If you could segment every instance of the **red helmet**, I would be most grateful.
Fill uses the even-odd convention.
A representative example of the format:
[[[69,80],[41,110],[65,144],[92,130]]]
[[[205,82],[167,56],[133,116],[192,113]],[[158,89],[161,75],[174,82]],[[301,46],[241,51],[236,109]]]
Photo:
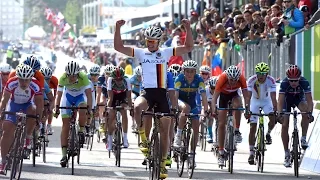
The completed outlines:
[[[290,65],[286,71],[287,78],[291,79],[300,78],[301,74],[301,72],[300,68],[296,65]]]

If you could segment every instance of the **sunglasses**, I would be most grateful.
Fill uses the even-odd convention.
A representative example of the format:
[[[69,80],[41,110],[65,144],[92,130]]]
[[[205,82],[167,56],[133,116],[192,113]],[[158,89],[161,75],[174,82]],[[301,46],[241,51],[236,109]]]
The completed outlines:
[[[90,76],[98,76],[98,74],[90,74]]]
[[[215,87],[213,87],[209,88],[213,91],[215,90]]]
[[[285,3],[291,3],[293,1],[282,1]]]
[[[70,77],[78,77],[78,74],[70,75],[68,74],[65,76]]]
[[[209,73],[201,73],[201,75],[209,75]]]
[[[159,40],[154,40],[146,39],[146,42],[149,43],[157,43],[158,41]]]
[[[289,80],[289,82],[298,82],[299,80],[300,79],[297,79],[293,80]]]
[[[237,79],[228,79],[229,81],[236,82],[239,80]]]
[[[266,75],[268,73],[262,72],[259,72],[255,74],[259,75]]]

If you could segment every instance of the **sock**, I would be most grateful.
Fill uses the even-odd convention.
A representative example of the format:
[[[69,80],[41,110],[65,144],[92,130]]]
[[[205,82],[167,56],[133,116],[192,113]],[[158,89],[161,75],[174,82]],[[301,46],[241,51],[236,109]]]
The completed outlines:
[[[306,136],[301,136],[301,141],[302,139],[306,140]]]
[[[224,150],[222,149],[223,150],[219,150],[219,154],[222,155],[224,154]]]
[[[108,135],[108,143],[112,143],[113,137],[113,135]]]
[[[285,155],[286,157],[290,156],[290,154],[289,150],[285,150]]]
[[[67,147],[62,147],[62,156],[65,157],[67,156]]]
[[[143,142],[147,141],[146,134],[145,136],[145,131],[143,130],[139,130],[139,134],[141,138],[142,143]]]
[[[249,145],[250,155],[254,155],[254,146],[253,145]]]
[[[208,129],[208,133],[211,137],[212,135],[212,126],[208,126],[207,131]]]
[[[180,136],[181,136],[182,132],[182,129],[177,128],[177,135]]]
[[[123,138],[126,139],[127,139],[127,133],[123,133]]]

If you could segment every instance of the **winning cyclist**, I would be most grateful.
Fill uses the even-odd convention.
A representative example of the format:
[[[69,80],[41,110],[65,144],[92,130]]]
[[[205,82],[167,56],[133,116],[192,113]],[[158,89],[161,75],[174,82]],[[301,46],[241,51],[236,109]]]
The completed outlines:
[[[32,78],[34,75],[33,69],[29,65],[19,66],[16,70],[16,77],[10,78],[6,84],[0,108],[2,110],[7,107],[7,111],[15,112],[22,111],[27,114],[34,115],[40,115],[42,112],[42,108],[35,108],[42,105],[43,98],[41,89],[38,81]],[[0,117],[6,119],[3,123],[3,133],[1,141],[1,150],[2,162],[0,166],[0,173],[3,174],[5,170],[5,168],[7,157],[6,157],[9,151],[14,139],[14,134],[16,126],[16,119],[15,115],[6,115],[6,117]],[[36,122],[34,119],[27,119],[26,130],[27,135],[25,143],[27,147],[31,141],[32,135]]]
[[[286,71],[286,78],[281,82],[278,100],[278,113],[285,112],[291,112],[291,108],[297,107],[301,112],[311,112],[312,114],[313,108],[313,100],[310,85],[307,79],[301,76],[301,72],[300,68],[296,65],[290,65]],[[284,167],[291,167],[290,156],[290,152],[288,147],[289,139],[288,131],[289,125],[289,118],[288,114],[283,116],[281,136],[283,143],[285,154]],[[301,145],[303,149],[306,149],[308,146],[306,138],[307,133],[310,120],[314,120],[313,119],[312,115],[302,114],[302,120],[301,124],[302,128]]]
[[[71,107],[74,103],[74,106],[79,107],[87,107],[87,110],[81,109],[78,110],[79,114],[79,126],[80,126],[78,134],[79,134],[79,143],[82,144],[84,143],[84,137],[85,139],[84,133],[87,117],[86,112],[88,111],[90,117],[92,113],[91,109],[92,105],[92,97],[91,88],[89,80],[87,76],[84,72],[80,72],[80,68],[78,63],[74,61],[70,61],[65,68],[65,73],[59,78],[58,92],[56,100],[56,108],[55,110],[56,116],[60,114],[59,106],[60,108],[60,102],[62,107]],[[62,158],[60,162],[61,167],[66,167],[67,161],[67,149],[68,143],[69,125],[71,110],[62,109],[62,122],[63,120],[61,135]],[[86,103],[84,95],[88,98]],[[60,101],[63,96],[62,102]],[[65,91],[65,93],[62,92]]]
[[[216,84],[217,84],[218,78],[217,76],[212,76],[208,81],[208,85],[206,87],[206,95],[209,107],[209,112],[211,109],[212,98],[213,96],[214,92]],[[207,128],[208,133],[207,136],[207,142],[209,143],[213,143],[213,134],[212,127],[214,118],[209,117]]]
[[[178,56],[192,51],[194,43],[193,44],[192,34],[189,21],[185,19],[181,21],[186,30],[186,38],[185,45],[173,48],[159,48],[161,36],[162,36],[163,32],[160,27],[152,26],[147,28],[144,35],[146,42],[147,48],[143,49],[138,48],[124,47],[121,38],[120,31],[120,27],[125,24],[125,20],[118,20],[116,24],[116,28],[114,36],[114,49],[131,57],[137,58],[141,64],[142,70],[142,85],[144,88],[144,93],[135,100],[134,108],[134,114],[137,125],[140,127],[141,121],[141,114],[142,110],[147,110],[149,104],[149,108],[153,108],[156,103],[157,105],[154,109],[155,112],[169,113],[170,111],[168,104],[167,97],[166,83],[167,79],[167,64],[171,56]],[[162,153],[162,160],[160,172],[160,178],[166,178],[168,175],[165,165],[165,160],[167,159],[168,139],[167,137],[169,132],[169,124],[168,122],[170,118],[166,117],[160,119],[161,123],[160,134],[165,138],[160,138]],[[140,150],[144,151],[148,149],[148,144],[144,128],[142,126],[139,130],[142,142]]]
[[[183,113],[189,114],[187,113],[199,114],[200,112],[196,105],[196,95],[198,91],[202,98],[202,102],[204,107],[204,111],[208,113],[208,105],[207,98],[205,92],[205,86],[203,80],[200,75],[196,74],[197,64],[194,60],[187,60],[182,64],[183,74],[181,74],[175,79],[175,83],[176,95],[178,98],[178,102],[179,110]],[[176,134],[174,140],[174,147],[181,147],[181,139],[182,131],[186,124],[187,116],[181,115]],[[197,144],[199,132],[199,116],[193,116],[192,127],[194,132],[194,136],[195,142],[191,145],[193,150],[195,150]]]
[[[131,87],[130,80],[123,74],[125,74],[124,70],[120,67],[116,67],[112,72],[110,77],[108,78],[107,83],[108,98],[109,97],[107,104],[108,107],[125,106],[127,105],[131,107],[132,106],[131,93]],[[108,119],[107,123],[108,135],[107,150],[110,151],[112,150],[112,145],[114,130],[115,130],[116,110],[112,109],[108,111]],[[128,139],[127,135],[128,125],[127,110],[122,110],[120,111],[122,119],[123,137],[123,144],[124,148],[128,148],[129,144],[128,143]]]
[[[247,85],[245,77],[241,74],[240,69],[236,66],[232,65],[220,75],[216,85],[211,106],[212,106],[212,112],[215,117],[215,115],[218,96],[219,98],[219,108],[228,108],[228,102],[231,101],[233,108],[241,108],[242,104],[241,98],[238,93],[238,89],[241,88],[245,101],[246,106],[250,107],[250,98],[247,89]],[[218,158],[218,165],[223,166],[225,162],[224,151],[224,146],[226,129],[227,111],[225,110],[219,110],[218,113],[219,126],[218,129],[218,140],[219,152],[220,156]],[[235,141],[241,144],[242,138],[241,134],[239,130],[241,117],[241,111],[236,111],[234,116],[236,125],[235,132]],[[245,113],[248,114],[250,113]]]
[[[268,130],[266,136],[266,144],[271,144],[272,140],[270,134],[275,125],[275,118],[272,114],[277,110],[276,89],[276,84],[275,80],[272,76],[268,75],[269,71],[269,67],[267,63],[261,62],[255,66],[256,75],[250,77],[247,82],[248,87],[249,97],[251,97],[250,110],[251,112],[256,114],[259,113],[260,106],[265,114],[270,114],[269,117]],[[254,163],[254,153],[255,137],[258,119],[258,116],[251,116],[250,121],[249,145],[250,155],[248,159],[248,164],[253,165]]]

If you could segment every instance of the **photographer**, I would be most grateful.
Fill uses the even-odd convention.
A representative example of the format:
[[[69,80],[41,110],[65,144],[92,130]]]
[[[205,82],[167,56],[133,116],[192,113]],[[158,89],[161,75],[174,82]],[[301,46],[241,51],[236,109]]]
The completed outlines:
[[[304,27],[304,17],[302,11],[295,7],[292,0],[285,0],[283,1],[285,8],[285,10],[282,17],[280,21],[281,25],[285,27],[284,28],[285,35],[289,35],[299,30]]]
[[[256,11],[258,12],[256,12],[252,14],[253,22],[251,25],[249,33],[249,39],[252,40],[256,40],[261,38],[262,36],[263,38],[263,34],[265,27],[265,22],[264,24],[263,19],[260,13],[260,12]]]

